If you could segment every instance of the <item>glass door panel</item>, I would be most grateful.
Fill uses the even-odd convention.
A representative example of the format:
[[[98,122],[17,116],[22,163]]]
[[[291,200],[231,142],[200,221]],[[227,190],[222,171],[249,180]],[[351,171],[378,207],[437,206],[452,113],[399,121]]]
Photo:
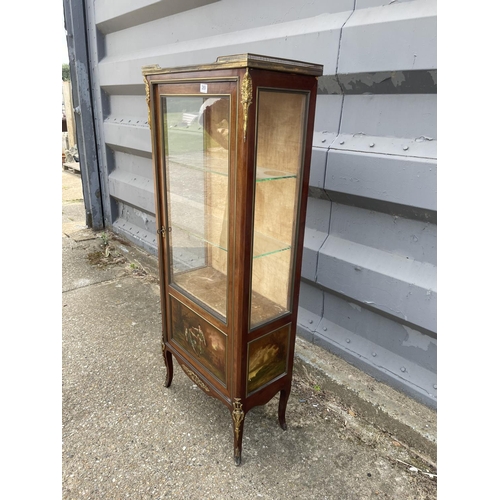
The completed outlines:
[[[308,97],[306,93],[262,89],[258,91],[257,109],[256,183],[254,192],[252,286],[250,321],[251,328],[289,312],[291,305],[292,273],[295,246],[301,172],[303,163],[305,125]]]
[[[165,163],[166,168],[168,237],[170,260],[170,282],[186,292],[200,304],[226,319],[227,294],[228,236],[229,120],[229,96],[162,96]]]

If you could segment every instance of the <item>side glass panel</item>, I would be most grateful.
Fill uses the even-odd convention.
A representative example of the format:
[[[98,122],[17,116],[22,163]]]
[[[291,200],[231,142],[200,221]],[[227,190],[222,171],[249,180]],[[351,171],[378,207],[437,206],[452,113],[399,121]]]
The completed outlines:
[[[190,295],[200,304],[225,319],[227,303],[228,226],[229,126],[229,96],[162,96],[165,163],[166,169],[168,240],[171,264],[169,280]]]
[[[256,178],[253,221],[254,220],[250,324],[252,328],[290,311],[291,303],[292,273],[295,250],[296,227],[303,158],[303,149],[307,101],[307,94],[295,92],[260,90],[258,94],[256,162]]]

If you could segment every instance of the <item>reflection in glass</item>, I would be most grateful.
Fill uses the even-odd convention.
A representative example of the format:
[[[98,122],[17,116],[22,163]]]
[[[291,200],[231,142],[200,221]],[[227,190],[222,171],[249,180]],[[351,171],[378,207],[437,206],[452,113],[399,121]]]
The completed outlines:
[[[225,96],[210,97],[180,96],[163,96],[163,117],[167,194],[168,241],[170,254],[170,282],[182,288],[201,304],[210,308],[224,318],[226,318],[227,282],[228,222],[229,124],[229,98]]]
[[[290,311],[293,260],[295,251],[296,222],[298,209],[300,179],[303,157],[303,145],[307,100],[305,93],[265,90],[260,90],[258,96],[257,124],[256,178],[253,221],[254,219],[251,308],[250,315],[252,328]]]

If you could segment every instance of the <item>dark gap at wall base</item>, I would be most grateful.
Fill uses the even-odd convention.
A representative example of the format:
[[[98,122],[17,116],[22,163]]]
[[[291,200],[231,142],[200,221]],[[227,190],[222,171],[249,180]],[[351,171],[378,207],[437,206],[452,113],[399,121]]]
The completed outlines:
[[[313,198],[327,200],[332,202],[383,213],[393,216],[405,218],[433,224],[437,224],[437,212],[416,207],[375,199],[360,196],[326,190],[321,188],[309,187],[309,196]]]
[[[437,94],[437,70],[413,70],[370,72],[355,73],[332,75],[324,75],[318,78],[318,95],[323,94]]]

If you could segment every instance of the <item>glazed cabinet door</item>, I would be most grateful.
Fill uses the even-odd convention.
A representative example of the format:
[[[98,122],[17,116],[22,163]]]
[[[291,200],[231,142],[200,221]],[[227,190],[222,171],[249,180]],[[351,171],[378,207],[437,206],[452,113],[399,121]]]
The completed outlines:
[[[164,194],[161,210],[165,222],[164,257],[167,286],[168,341],[205,376],[227,395],[229,385],[228,363],[231,357],[229,343],[232,297],[232,256],[234,223],[231,218],[234,195],[233,183],[235,136],[234,106],[236,91],[236,82],[193,82],[165,84],[159,85],[160,130],[161,157],[159,163]]]

